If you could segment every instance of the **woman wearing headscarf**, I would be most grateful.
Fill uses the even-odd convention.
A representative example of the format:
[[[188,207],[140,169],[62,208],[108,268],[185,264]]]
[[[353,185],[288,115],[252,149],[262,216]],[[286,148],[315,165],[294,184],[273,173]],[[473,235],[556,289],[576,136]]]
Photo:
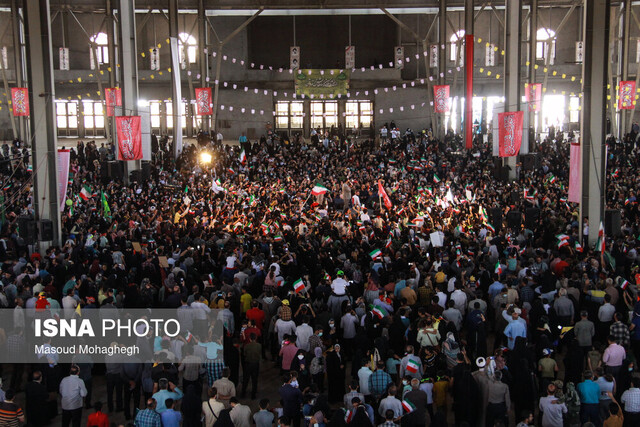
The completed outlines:
[[[300,390],[304,390],[311,385],[311,380],[310,367],[304,350],[299,349],[296,354],[290,365],[290,370],[298,372],[298,378],[299,386]]]
[[[368,280],[367,285],[363,295],[364,300],[367,305],[374,304],[375,301],[378,300],[379,294],[379,289],[376,282],[371,274],[368,274]]]
[[[564,378],[565,383],[570,382],[577,384],[581,382],[582,377],[582,373],[584,370],[584,353],[578,342],[575,338],[570,341],[567,352],[564,358],[565,373]]]
[[[318,389],[321,393],[324,393],[324,377],[326,370],[326,363],[320,347],[315,347],[314,352],[315,357],[312,359],[311,364],[309,369],[312,377],[313,383],[317,385]]]
[[[457,356],[460,351],[460,347],[455,338],[453,332],[448,332],[445,340],[442,345],[442,351],[446,358],[446,363],[449,370],[453,368],[457,363]]]
[[[341,352],[340,344],[336,344],[328,350],[326,358],[329,400],[331,403],[340,402],[342,399],[344,394],[345,374],[345,363],[344,356]]]
[[[195,385],[191,384],[187,386],[187,387],[181,403],[181,410],[183,417],[183,427],[201,427],[200,415],[202,404],[201,400]]]
[[[513,377],[513,382],[516,386],[512,388],[511,393],[515,408],[515,413],[520,414],[525,410],[533,411],[536,396],[535,373],[532,352],[528,351],[526,338],[522,337],[516,337],[513,351],[509,352],[507,356],[507,366]]]

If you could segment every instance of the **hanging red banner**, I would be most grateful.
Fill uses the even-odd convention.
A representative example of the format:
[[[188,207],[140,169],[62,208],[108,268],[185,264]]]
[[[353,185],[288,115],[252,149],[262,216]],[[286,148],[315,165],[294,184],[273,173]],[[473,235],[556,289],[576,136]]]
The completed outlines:
[[[619,95],[618,104],[618,109],[622,110],[625,109],[634,109],[635,105],[634,106],[635,100],[636,86],[635,81],[621,81],[619,85],[619,90],[618,97]]]
[[[464,62],[466,74],[465,85],[465,117],[464,121],[465,133],[465,145],[466,149],[471,149],[473,142],[473,122],[472,115],[473,83],[474,61],[474,36],[468,33],[465,37],[465,62]]]
[[[107,116],[112,117],[114,116],[114,106],[122,106],[122,97],[121,88],[105,88],[105,95],[107,111]]]
[[[534,83],[536,84],[531,84],[525,85],[525,94],[526,102],[529,107],[529,111],[540,111],[541,105],[542,84],[538,83]]]
[[[515,112],[510,112],[500,113],[498,117],[499,123],[499,157],[510,157],[515,156],[519,153],[522,140],[523,119],[524,115],[523,111],[519,111]]]
[[[212,88],[195,88],[196,104],[196,115],[212,115]]]
[[[118,160],[141,160],[143,157],[141,131],[141,116],[120,116],[116,118],[116,124],[118,143]]]
[[[434,93],[434,109],[435,113],[445,113],[449,112],[449,85],[436,85],[433,87]]]
[[[570,148],[570,171],[568,195],[568,201],[574,203],[581,203],[581,148],[580,143],[572,140]]]
[[[13,116],[29,116],[30,111],[29,106],[28,88],[11,88]]]

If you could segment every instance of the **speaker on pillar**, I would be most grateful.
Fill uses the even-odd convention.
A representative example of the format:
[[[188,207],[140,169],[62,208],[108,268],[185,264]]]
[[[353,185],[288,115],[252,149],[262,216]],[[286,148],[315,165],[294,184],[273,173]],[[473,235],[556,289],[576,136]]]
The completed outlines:
[[[508,212],[507,217],[507,223],[508,227],[515,230],[515,229],[519,229],[521,227],[522,219],[522,215],[520,211],[515,211],[513,210]]]
[[[40,221],[40,240],[45,241],[51,241],[54,239],[54,235],[53,222],[50,220],[46,219]]]
[[[123,163],[119,161],[111,161],[109,162],[108,163],[109,177],[113,180],[117,180],[122,181],[123,179],[124,174],[123,167]]]
[[[522,195],[520,191],[512,191],[510,194],[510,200],[512,204],[519,204],[521,201],[521,195]]]
[[[540,159],[538,155],[539,154],[526,154],[522,156],[522,166],[525,171],[530,171],[535,170],[540,167]]]
[[[536,207],[531,207],[526,209],[525,214],[525,227],[530,230],[535,228],[537,222],[538,222],[540,215],[540,209]]]
[[[621,236],[621,214],[619,210],[611,210],[609,209],[605,211],[605,236],[617,237]]]
[[[491,208],[489,214],[491,223],[496,230],[497,231],[499,231],[502,227],[502,209],[500,208]]]
[[[142,175],[140,170],[134,170],[130,172],[130,182],[135,182],[140,183],[142,182],[141,177]]]
[[[100,164],[101,178],[109,178],[109,173],[110,173],[109,169],[109,165],[107,161],[101,161]]]
[[[32,244],[36,242],[38,235],[37,224],[34,218],[23,216],[18,218],[18,228],[19,236],[28,244]]]
[[[142,175],[142,181],[148,181],[151,177],[151,166],[150,162],[146,161],[141,162],[142,167],[141,171]]]

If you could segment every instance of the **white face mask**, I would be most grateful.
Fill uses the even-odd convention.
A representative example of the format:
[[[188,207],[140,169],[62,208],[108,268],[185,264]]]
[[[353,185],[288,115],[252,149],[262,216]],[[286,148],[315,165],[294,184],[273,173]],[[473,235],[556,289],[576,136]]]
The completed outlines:
[[[299,385],[298,381],[296,380],[292,381],[291,384],[292,386],[297,388]]]
[[[402,381],[403,385],[407,385],[408,383],[408,381],[406,380],[404,380]]]
[[[297,356],[299,360],[303,360],[304,359],[304,355],[301,354]]]

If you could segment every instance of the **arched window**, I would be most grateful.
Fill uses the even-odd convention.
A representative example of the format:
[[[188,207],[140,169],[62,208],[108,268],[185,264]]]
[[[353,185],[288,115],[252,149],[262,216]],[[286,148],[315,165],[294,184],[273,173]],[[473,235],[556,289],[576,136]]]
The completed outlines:
[[[464,40],[465,30],[459,30],[450,37],[450,61],[457,62],[458,58],[458,43],[461,47]],[[459,65],[463,65],[463,58],[461,56]]]
[[[546,60],[549,55],[549,64],[552,65],[555,58],[555,33],[553,30],[546,28],[539,28],[537,31],[536,56],[536,60]]]
[[[178,36],[179,41],[180,61],[182,69],[186,69],[187,64],[191,64],[196,62],[197,52],[197,43],[195,38],[191,35],[187,33],[180,33]]]
[[[90,38],[91,44],[90,50],[91,70],[96,68],[94,57],[94,52],[98,52],[97,53],[98,64],[105,64],[109,63],[108,37],[106,33],[101,32],[94,35]],[[95,44],[95,50],[93,49]]]

